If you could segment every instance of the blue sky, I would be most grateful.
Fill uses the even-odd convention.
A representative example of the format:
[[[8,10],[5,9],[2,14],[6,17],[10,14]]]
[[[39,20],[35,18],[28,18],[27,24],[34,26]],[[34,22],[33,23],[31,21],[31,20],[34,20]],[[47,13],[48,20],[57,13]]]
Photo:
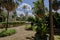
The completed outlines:
[[[23,3],[26,3],[32,6],[33,8],[33,2],[37,1],[35,0],[23,0]],[[48,3],[49,5],[48,0],[43,1],[45,2],[45,7],[48,7]]]
[[[24,13],[23,9],[20,8],[20,5],[24,3],[30,6],[31,6],[32,9],[33,5],[34,7],[33,2],[37,1],[35,0],[23,0],[23,2],[21,3],[19,3],[19,5],[17,9],[17,15],[21,15],[19,14],[21,13],[25,14]],[[46,8],[47,7],[49,10],[49,5],[48,0],[44,0],[44,4]],[[32,10],[27,11],[29,12],[29,15],[32,15]],[[58,12],[60,12],[59,10]]]
[[[23,0],[23,2],[19,4],[22,5],[20,4],[25,3],[31,5],[32,8],[34,6],[33,3],[34,2],[37,0]],[[48,0],[46,0],[44,1],[45,5],[44,3],[45,7],[48,7],[49,3],[48,4]]]

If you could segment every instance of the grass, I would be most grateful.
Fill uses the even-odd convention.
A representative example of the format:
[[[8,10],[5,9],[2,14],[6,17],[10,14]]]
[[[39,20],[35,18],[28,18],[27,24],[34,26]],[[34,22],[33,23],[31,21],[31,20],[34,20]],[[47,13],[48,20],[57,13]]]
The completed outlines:
[[[60,40],[60,35],[54,35],[54,39],[56,40]]]
[[[8,29],[6,30],[2,30],[0,33],[0,37],[10,36],[11,35],[16,33],[16,30],[12,29]]]
[[[35,31],[37,27],[37,26],[32,25],[34,26],[28,25],[27,26],[26,24],[25,29],[30,30],[31,30]]]
[[[54,40],[60,40],[60,35],[54,35]],[[47,34],[48,36],[50,35],[48,34]]]

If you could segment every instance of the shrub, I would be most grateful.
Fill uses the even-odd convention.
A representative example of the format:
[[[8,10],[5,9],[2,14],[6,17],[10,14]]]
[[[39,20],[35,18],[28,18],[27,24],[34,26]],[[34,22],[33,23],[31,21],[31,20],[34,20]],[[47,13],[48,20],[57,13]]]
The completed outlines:
[[[16,33],[16,30],[12,29],[6,29],[8,30],[4,30],[0,32],[0,37],[3,37],[11,35]]]
[[[9,25],[10,24],[21,24],[26,22],[23,21],[19,22],[21,21],[16,21],[14,22],[8,22]],[[0,22],[2,24],[6,24],[7,22]]]
[[[21,25],[25,23],[25,21],[20,21],[22,22],[18,21],[14,21],[16,22],[8,22],[9,28],[11,26],[9,25],[17,26]],[[2,23],[2,27],[5,27],[7,23],[7,22],[0,22],[1,25]]]
[[[28,30],[32,30],[32,29],[31,25],[26,25],[25,29]]]
[[[25,29],[27,30],[31,30],[35,31],[37,27],[37,26],[32,25],[34,26],[28,25],[26,25]]]

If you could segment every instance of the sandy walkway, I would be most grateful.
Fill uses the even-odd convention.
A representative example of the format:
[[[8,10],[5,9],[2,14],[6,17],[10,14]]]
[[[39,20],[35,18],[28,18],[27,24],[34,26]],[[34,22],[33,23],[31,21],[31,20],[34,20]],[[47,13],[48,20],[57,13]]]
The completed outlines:
[[[1,38],[0,39],[1,40],[32,40],[32,36],[34,36],[35,32],[31,31],[29,31],[25,30],[25,26],[20,26],[18,27],[13,27],[13,29],[15,29],[17,33],[13,35]]]

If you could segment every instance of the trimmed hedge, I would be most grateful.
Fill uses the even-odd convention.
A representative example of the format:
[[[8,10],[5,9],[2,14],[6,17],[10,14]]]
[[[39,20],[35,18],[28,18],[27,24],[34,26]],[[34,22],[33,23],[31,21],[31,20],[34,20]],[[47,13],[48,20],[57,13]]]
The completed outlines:
[[[12,25],[13,27],[21,25],[25,23],[25,21],[20,21],[22,22],[18,21],[14,21],[16,22],[8,22],[9,27]],[[7,23],[7,22],[0,22],[1,26],[1,27],[5,27]]]
[[[21,24],[26,22],[23,21],[19,22],[21,21],[18,21],[14,22],[8,22],[9,25],[10,24]],[[7,22],[0,22],[0,24],[6,24]]]
[[[16,33],[16,30],[12,29],[8,29],[6,30],[2,30],[0,33],[0,37],[10,36],[11,35]]]

